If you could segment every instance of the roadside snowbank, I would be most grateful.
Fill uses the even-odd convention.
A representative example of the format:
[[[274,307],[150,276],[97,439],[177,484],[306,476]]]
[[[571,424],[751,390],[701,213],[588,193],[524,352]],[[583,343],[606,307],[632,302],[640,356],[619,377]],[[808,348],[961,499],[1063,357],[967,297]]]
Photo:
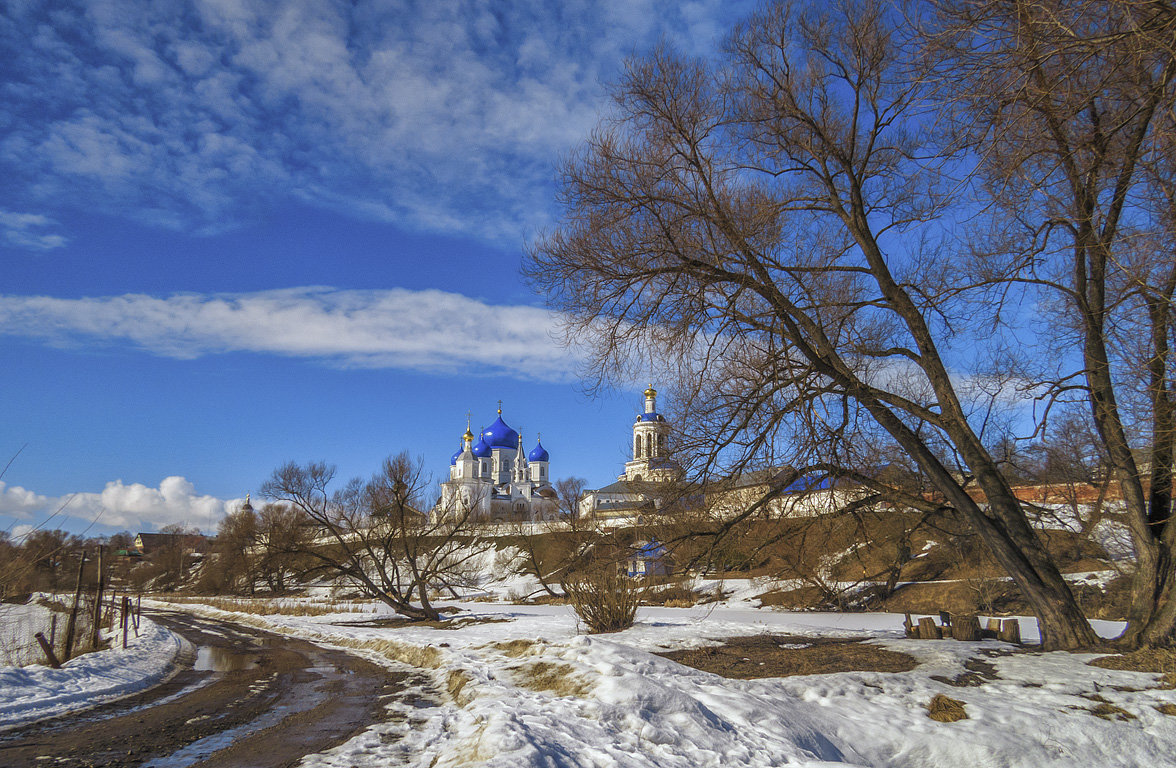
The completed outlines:
[[[121,633],[109,649],[76,657],[57,670],[46,666],[0,667],[0,730],[104,702],[145,688],[163,679],[172,670],[172,662],[181,648],[181,638],[143,617],[140,624],[138,638],[132,635],[125,650],[121,648]]]

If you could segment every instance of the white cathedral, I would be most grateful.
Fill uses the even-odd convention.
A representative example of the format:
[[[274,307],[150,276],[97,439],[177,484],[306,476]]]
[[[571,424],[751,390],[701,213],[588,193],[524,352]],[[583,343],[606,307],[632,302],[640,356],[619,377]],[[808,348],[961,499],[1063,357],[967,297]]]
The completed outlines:
[[[538,438],[530,453],[524,453],[521,436],[503,421],[500,402],[497,419],[490,427],[482,430],[476,443],[468,422],[459,450],[451,456],[448,480],[441,484],[441,496],[434,511],[435,516],[471,514],[476,520],[496,522],[551,520],[559,515],[558,500],[550,479],[550,456]],[[588,491],[579,499],[577,513],[580,517],[591,517],[612,525],[633,524],[645,512],[655,508],[660,495],[658,484],[682,479],[682,468],[671,456],[669,442],[671,425],[657,410],[657,392],[651,385],[644,393],[644,411],[637,414],[632,426],[632,456],[617,481],[603,488]]]
[[[497,419],[490,427],[482,430],[476,443],[468,424],[462,439],[462,446],[450,459],[449,480],[441,484],[441,494],[435,515],[462,515],[468,510],[475,519],[486,521],[529,521],[551,519],[557,514],[558,506],[556,494],[550,482],[549,455],[538,438],[534,449],[524,454],[521,435],[503,421],[500,402]]]

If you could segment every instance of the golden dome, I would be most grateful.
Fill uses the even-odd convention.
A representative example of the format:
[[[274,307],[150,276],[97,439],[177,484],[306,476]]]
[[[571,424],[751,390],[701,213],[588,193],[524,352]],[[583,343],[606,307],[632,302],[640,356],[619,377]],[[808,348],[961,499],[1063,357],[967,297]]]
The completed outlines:
[[[656,397],[657,393],[652,384],[650,384],[649,388],[645,389],[644,396],[648,398]]]

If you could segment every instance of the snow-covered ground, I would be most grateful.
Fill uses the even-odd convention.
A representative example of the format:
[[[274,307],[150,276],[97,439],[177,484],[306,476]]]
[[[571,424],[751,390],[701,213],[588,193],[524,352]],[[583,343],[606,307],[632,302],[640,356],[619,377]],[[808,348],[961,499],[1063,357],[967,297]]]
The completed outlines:
[[[414,663],[423,682],[417,695],[438,705],[393,703],[393,717],[332,751],[306,759],[307,768],[378,765],[535,767],[576,766],[662,767],[820,765],[903,766],[1119,766],[1176,765],[1176,717],[1160,713],[1155,707],[1176,702],[1176,692],[1155,688],[1158,675],[1107,670],[1086,665],[1095,655],[1056,653],[983,657],[984,651],[1010,648],[996,642],[916,641],[903,638],[900,614],[789,613],[757,608],[750,598],[757,585],[722,585],[732,596],[719,606],[643,609],[634,628],[610,635],[583,635],[568,607],[459,602],[465,619],[458,629],[372,627],[373,614],[237,616],[293,634],[354,649],[384,664]],[[653,652],[706,645],[725,637],[765,633],[871,636],[873,643],[915,656],[920,666],[906,673],[857,672],[745,681],[731,680],[674,663]],[[955,687],[930,678],[959,676],[967,659],[978,656],[995,666],[998,678],[977,687]],[[927,704],[939,692],[963,702],[969,718],[950,724],[928,718]],[[1103,720],[1090,712],[1102,702],[1123,708],[1131,720]],[[1105,621],[1095,626],[1105,636],[1117,634],[1122,625]],[[1035,621],[1023,619],[1022,633],[1030,641],[1036,637]],[[230,616],[210,609],[196,609],[211,615]]]
[[[121,632],[109,649],[76,657],[56,670],[46,666],[0,666],[0,730],[31,721],[95,705],[145,688],[164,678],[172,668],[172,662],[181,647],[181,638],[144,618],[140,623],[138,636],[131,635],[126,649],[121,648]],[[0,626],[6,636],[19,637],[27,641],[27,630],[37,631],[43,621],[40,606],[5,606],[0,606]]]

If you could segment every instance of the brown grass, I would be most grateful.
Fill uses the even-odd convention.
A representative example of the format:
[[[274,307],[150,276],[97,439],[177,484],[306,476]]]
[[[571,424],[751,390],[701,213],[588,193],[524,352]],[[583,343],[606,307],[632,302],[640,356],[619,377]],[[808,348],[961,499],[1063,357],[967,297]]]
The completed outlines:
[[[659,654],[681,664],[733,679],[749,679],[837,673],[855,671],[898,672],[910,671],[917,666],[917,661],[909,655],[888,650],[862,642],[865,638],[845,639],[776,635],[728,638],[723,645]]]
[[[1164,703],[1155,706],[1156,711],[1169,716],[1176,716],[1176,704],[1170,703]]]
[[[534,641],[522,639],[515,639],[515,640],[493,643],[490,647],[501,652],[508,657],[517,658],[527,654],[537,645]]]
[[[937,694],[928,705],[928,718],[940,722],[953,722],[969,718],[965,709],[964,703],[941,694]]]
[[[458,705],[463,707],[473,699],[473,696],[464,694],[464,690],[468,683],[472,682],[472,678],[464,670],[458,669],[451,669],[446,676],[446,689],[450,696]]]
[[[1128,721],[1136,719],[1135,715],[1122,708],[1105,701],[1088,710],[1092,714],[1103,719],[1108,720]]]
[[[576,676],[574,667],[566,664],[538,661],[514,669],[517,683],[521,686],[532,690],[550,692],[558,696],[586,696],[591,690],[591,686]]]
[[[1108,669],[1147,672],[1162,674],[1161,687],[1176,690],[1176,649],[1144,649],[1132,652],[1105,656],[1090,661],[1089,665]]]
[[[152,598],[162,601],[173,603],[203,605],[225,611],[263,615],[317,616],[341,613],[368,613],[373,609],[368,605],[343,602],[314,603],[302,601],[294,602],[257,598],[182,597],[174,596]]]

